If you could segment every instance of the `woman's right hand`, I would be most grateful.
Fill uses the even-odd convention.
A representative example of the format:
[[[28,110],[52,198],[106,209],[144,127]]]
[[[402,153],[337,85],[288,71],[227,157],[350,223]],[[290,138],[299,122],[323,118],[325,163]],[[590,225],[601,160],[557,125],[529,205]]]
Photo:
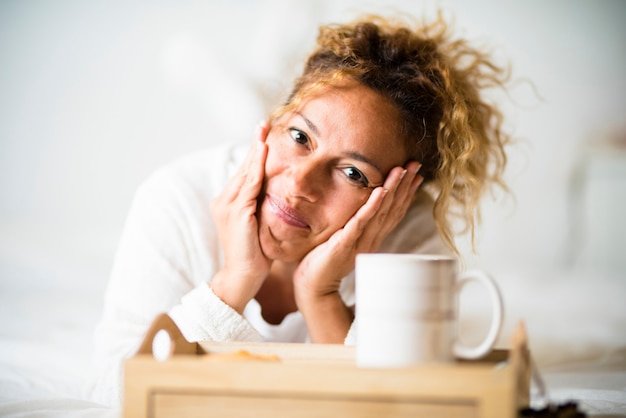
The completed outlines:
[[[224,190],[211,204],[211,211],[217,227],[219,240],[224,253],[224,266],[214,277],[210,284],[213,291],[219,298],[241,314],[246,305],[258,292],[269,272],[271,261],[265,257],[260,247],[258,232],[257,211],[257,201],[263,182],[267,148],[265,141],[270,129],[269,122],[263,121],[257,128],[254,141],[242,166],[229,182]]]

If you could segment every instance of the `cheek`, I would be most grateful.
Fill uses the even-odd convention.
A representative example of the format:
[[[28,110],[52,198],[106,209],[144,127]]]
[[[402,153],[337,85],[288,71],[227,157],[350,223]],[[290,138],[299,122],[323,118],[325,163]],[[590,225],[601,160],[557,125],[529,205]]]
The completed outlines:
[[[266,161],[265,166],[265,172],[266,178],[270,178],[283,171],[289,164],[289,159],[285,152],[282,148],[278,146],[275,140],[270,140],[269,137],[267,142],[268,148],[268,152]]]
[[[330,229],[337,230],[343,227],[351,219],[367,200],[371,192],[367,191],[361,191],[356,189],[354,190],[338,190],[327,198],[327,207],[326,216],[329,222]]]

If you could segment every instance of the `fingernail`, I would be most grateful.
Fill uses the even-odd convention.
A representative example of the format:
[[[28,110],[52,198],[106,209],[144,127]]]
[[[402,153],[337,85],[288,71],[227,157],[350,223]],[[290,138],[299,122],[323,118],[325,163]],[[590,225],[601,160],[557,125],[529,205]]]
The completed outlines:
[[[414,175],[415,174],[419,171],[421,167],[421,163],[417,162],[418,161],[412,161],[408,167]]]
[[[405,176],[408,170],[406,169],[404,169],[401,174],[400,176],[400,180],[402,180]]]
[[[256,126],[256,132],[260,134],[265,128],[266,130],[268,126],[268,122],[265,120],[261,120]]]

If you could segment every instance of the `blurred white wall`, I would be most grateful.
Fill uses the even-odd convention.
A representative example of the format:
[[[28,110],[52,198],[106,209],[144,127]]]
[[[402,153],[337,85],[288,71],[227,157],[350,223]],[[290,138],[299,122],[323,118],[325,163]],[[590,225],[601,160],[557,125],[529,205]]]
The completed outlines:
[[[622,243],[626,234],[626,155],[624,137],[626,109],[626,28],[626,3],[619,1],[439,1],[259,0],[217,1],[167,0],[145,1],[4,1],[0,2],[0,253],[4,259],[53,259],[57,257],[77,263],[93,262],[107,270],[133,193],[140,181],[158,166],[182,154],[222,141],[247,139],[255,124],[288,87],[301,59],[312,45],[318,24],[351,18],[362,12],[404,11],[420,16],[424,12],[433,13],[437,6],[456,18],[457,32],[496,49],[497,56],[510,58],[515,76],[532,79],[541,98],[537,98],[528,84],[521,84],[511,92],[517,105],[503,103],[511,127],[525,141],[511,153],[508,177],[517,202],[499,197],[485,204],[484,223],[478,235],[480,255],[472,263],[498,270],[532,265],[539,269],[557,269],[580,264],[626,272],[626,252]],[[608,159],[590,151],[587,143],[621,131],[622,148],[612,147]]]

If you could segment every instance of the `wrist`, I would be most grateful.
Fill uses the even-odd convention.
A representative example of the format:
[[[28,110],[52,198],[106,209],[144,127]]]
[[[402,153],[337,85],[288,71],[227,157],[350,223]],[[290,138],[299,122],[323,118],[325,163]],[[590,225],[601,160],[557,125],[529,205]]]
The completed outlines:
[[[302,295],[296,299],[298,307],[304,318],[308,328],[310,337],[313,343],[332,343],[339,344],[343,343],[354,318],[354,314],[351,308],[346,306],[338,291],[335,291],[322,294],[310,294],[306,296]]]
[[[339,289],[342,278],[338,278],[325,276],[323,280],[315,280],[311,277],[307,277],[301,274],[296,274],[294,277],[294,290],[296,299],[306,304],[313,303],[317,303],[337,297],[339,297]]]
[[[251,278],[247,280],[239,275],[234,275],[225,270],[220,270],[213,278],[209,284],[210,287],[216,296],[240,314],[243,314],[243,311],[248,303],[256,294],[261,285],[263,280]]]

